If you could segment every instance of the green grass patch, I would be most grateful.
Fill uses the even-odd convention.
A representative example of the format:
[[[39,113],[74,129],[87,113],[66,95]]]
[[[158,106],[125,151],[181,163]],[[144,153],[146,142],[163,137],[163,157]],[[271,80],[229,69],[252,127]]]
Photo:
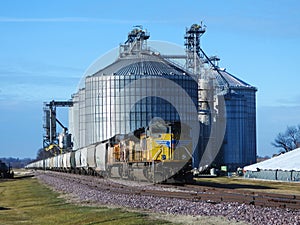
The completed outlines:
[[[96,207],[80,206],[68,203],[64,199],[59,198],[59,194],[52,191],[48,188],[42,185],[36,180],[36,179],[29,178],[25,179],[15,180],[0,182],[0,224],[3,225],[17,224],[44,225],[81,225],[110,224],[170,224],[169,222],[158,220],[150,219],[147,214],[132,212],[127,211],[123,209],[100,207]]]

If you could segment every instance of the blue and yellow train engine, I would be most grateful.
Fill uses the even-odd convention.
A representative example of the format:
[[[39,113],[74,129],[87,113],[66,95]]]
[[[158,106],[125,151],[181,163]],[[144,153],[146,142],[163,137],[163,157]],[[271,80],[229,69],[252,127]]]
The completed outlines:
[[[190,136],[181,131],[188,128],[183,128],[181,124],[177,123],[169,123],[167,124],[155,124],[150,126],[145,129],[140,129],[128,135],[117,135],[111,139],[108,151],[108,159],[107,163],[108,167],[109,175],[113,177],[119,177],[126,179],[142,180],[144,179],[153,182],[160,182],[172,179],[183,180],[189,177],[189,172],[191,169],[192,147],[192,142]]]

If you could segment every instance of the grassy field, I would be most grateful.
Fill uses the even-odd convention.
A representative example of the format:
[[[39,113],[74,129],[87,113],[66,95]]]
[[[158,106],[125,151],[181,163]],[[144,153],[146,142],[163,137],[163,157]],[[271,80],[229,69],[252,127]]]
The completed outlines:
[[[66,224],[75,225],[87,224],[91,225],[100,224],[170,224],[170,223],[162,220],[158,220],[151,218],[147,215],[142,213],[131,212],[116,208],[94,207],[77,206],[72,204],[66,203],[64,199],[59,198],[59,194],[53,192],[44,186],[38,183],[37,179],[29,178],[22,179],[7,181],[0,181],[0,224],[3,225],[17,224],[44,225],[62,225]]]
[[[108,224],[142,224],[196,224],[211,225],[215,224],[222,225],[243,225],[244,223],[240,222],[230,221],[223,217],[209,216],[184,216],[164,214],[160,214],[126,209],[88,206],[80,206],[69,203],[57,193],[42,185],[35,178],[25,177],[32,174],[23,171],[19,171],[18,178],[14,180],[0,181],[0,225],[7,225],[25,224],[36,225],[85,225]]]
[[[221,217],[202,217],[176,216],[172,215],[148,213],[133,211],[126,209],[101,207],[81,206],[69,203],[57,193],[42,185],[36,179],[29,177],[22,179],[20,175],[19,179],[3,181],[0,180],[0,225],[6,225],[15,224],[46,225],[57,224],[61,225],[68,224],[72,225],[91,224],[164,224],[203,224],[207,225],[212,224],[239,224]],[[204,177],[197,180],[202,185],[220,187],[235,190],[247,190],[263,192],[283,193],[287,193],[300,195],[300,183],[294,183],[267,181],[252,180],[235,177],[227,178],[229,177],[206,178]],[[23,171],[19,172],[22,176]]]
[[[300,183],[298,182],[289,182],[271,181],[263,180],[245,179],[241,177],[212,177],[214,178],[200,177],[202,178],[197,178],[197,182],[201,185],[207,186],[210,187],[218,187],[235,190],[240,190],[260,192],[278,193],[283,194],[291,194],[300,195]]]

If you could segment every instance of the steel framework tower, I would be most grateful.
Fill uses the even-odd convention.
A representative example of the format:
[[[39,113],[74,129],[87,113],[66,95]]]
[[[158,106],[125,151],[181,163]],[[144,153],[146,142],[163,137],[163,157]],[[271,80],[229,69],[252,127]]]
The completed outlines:
[[[56,112],[56,107],[69,107],[73,106],[73,102],[71,101],[56,101],[52,101],[48,103],[46,102],[45,101],[43,111],[44,109],[44,123],[43,127],[45,131],[45,133],[43,139],[43,146],[45,150],[50,150],[54,148],[54,150],[59,150],[66,149],[71,147],[71,134],[68,134],[68,129],[57,119]],[[56,132],[56,123],[57,123],[63,128],[62,139],[60,144],[59,137]]]
[[[187,69],[192,70],[194,74],[198,74],[200,69],[200,63],[198,59],[198,56],[201,60],[203,57],[201,54],[200,41],[200,37],[205,33],[206,29],[205,30],[205,25],[202,25],[202,21],[201,24],[194,24],[188,29],[187,27],[185,37],[186,55],[187,56],[186,65]]]

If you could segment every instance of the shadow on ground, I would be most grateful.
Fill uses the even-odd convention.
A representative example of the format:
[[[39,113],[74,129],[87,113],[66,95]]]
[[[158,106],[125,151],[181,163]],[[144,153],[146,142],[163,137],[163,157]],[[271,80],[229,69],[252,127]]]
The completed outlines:
[[[270,189],[277,189],[275,188],[274,188],[262,185],[258,185],[244,184],[226,184],[210,182],[202,181],[198,181],[196,184],[196,185],[208,187],[220,188],[229,189],[265,189],[263,190]]]
[[[3,207],[0,206],[0,210],[11,210],[11,208]]]

